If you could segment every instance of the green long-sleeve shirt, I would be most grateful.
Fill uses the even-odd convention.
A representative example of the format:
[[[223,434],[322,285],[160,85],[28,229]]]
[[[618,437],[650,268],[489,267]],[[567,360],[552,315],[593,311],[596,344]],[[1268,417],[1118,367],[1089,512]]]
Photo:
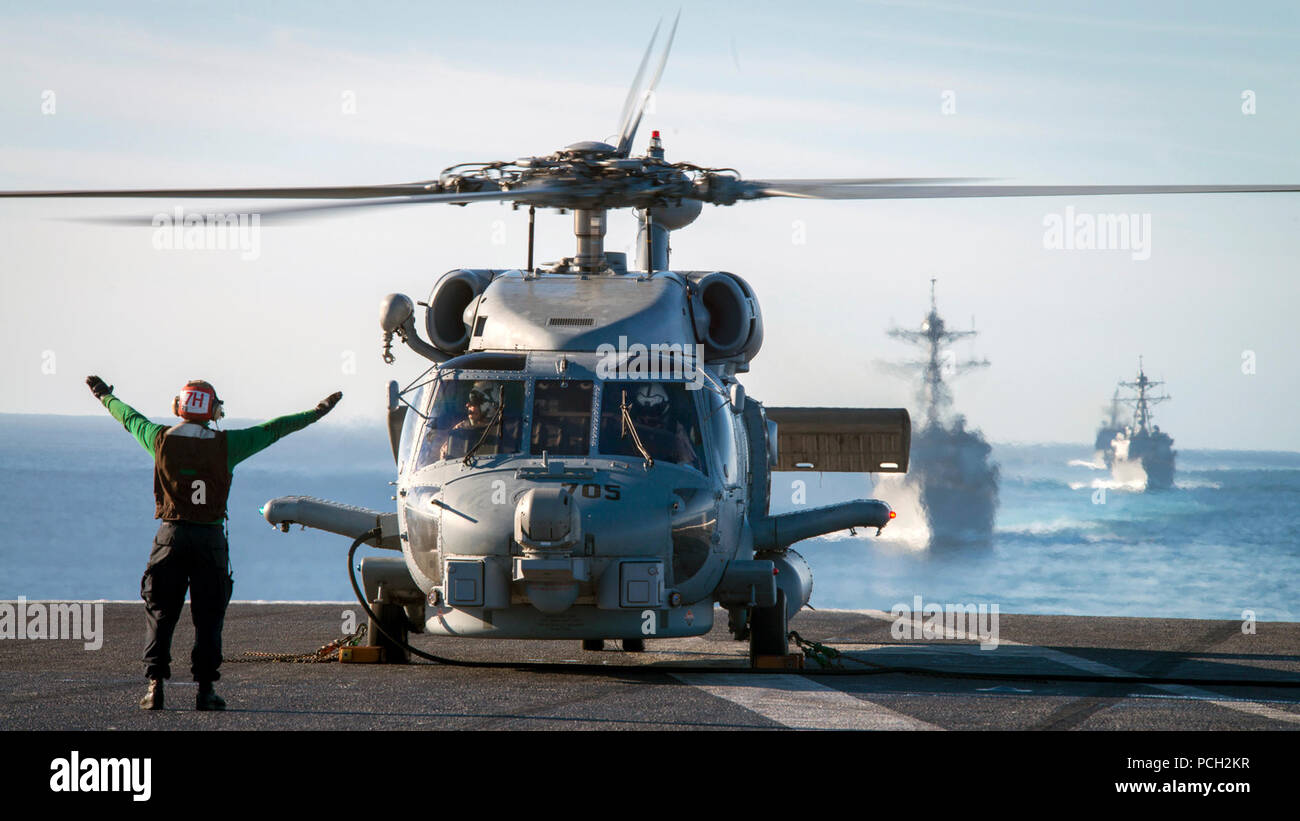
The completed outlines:
[[[287,435],[302,429],[318,419],[317,411],[314,409],[300,413],[282,416],[252,427],[226,431],[227,449],[227,469],[232,473],[235,466]],[[113,417],[123,425],[153,458],[158,433],[164,430],[169,426],[152,422],[133,408],[110,394],[101,399],[103,404]]]

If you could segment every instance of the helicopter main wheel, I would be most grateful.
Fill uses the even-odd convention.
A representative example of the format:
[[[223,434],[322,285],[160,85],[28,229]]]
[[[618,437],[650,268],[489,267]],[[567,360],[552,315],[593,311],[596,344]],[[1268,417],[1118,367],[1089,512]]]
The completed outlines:
[[[728,630],[732,633],[734,641],[745,641],[750,637],[749,616],[749,608],[740,607],[728,609]]]
[[[389,634],[403,642],[407,642],[409,635],[409,623],[404,607],[400,604],[373,602],[371,608],[379,618],[378,626],[373,619],[369,619],[367,634],[374,645],[382,649],[383,663],[396,664],[405,664],[409,662],[409,651],[395,642],[377,628],[381,627]]]
[[[760,655],[786,655],[788,651],[788,624],[785,591],[778,589],[775,605],[770,607],[755,607],[751,609],[750,620],[750,655],[751,663]]]
[[[624,652],[634,652],[639,653],[645,651],[645,643],[644,639],[636,638],[634,639],[623,639],[621,643]]]
[[[600,651],[604,650],[605,644],[605,639],[584,639],[582,642],[582,649],[585,651]]]

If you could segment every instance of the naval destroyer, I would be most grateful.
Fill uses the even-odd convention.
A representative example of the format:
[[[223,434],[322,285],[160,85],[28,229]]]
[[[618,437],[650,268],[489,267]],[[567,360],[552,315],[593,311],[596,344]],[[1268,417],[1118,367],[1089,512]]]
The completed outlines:
[[[1152,395],[1152,389],[1163,384],[1147,378],[1139,357],[1139,373],[1135,382],[1119,382],[1119,387],[1132,392],[1123,397],[1117,393],[1112,405],[1111,426],[1116,424],[1115,406],[1120,402],[1133,407],[1132,423],[1115,429],[1108,443],[1101,451],[1115,481],[1152,490],[1172,488],[1176,454],[1172,447],[1173,439],[1152,422],[1151,405],[1171,399],[1168,395]],[[1110,430],[1104,422],[1097,436],[1098,445]]]
[[[959,549],[990,546],[998,497],[999,468],[989,460],[991,448],[979,431],[967,429],[964,416],[952,413],[952,394],[945,379],[975,368],[989,366],[988,359],[959,361],[949,348],[956,340],[974,336],[976,331],[951,331],[936,310],[935,280],[931,278],[931,306],[919,329],[891,328],[888,333],[893,337],[921,347],[927,356],[919,361],[894,363],[891,369],[921,376],[917,399],[923,421],[919,431],[913,431],[909,470],[902,484],[913,488],[929,529],[929,549],[937,553]]]

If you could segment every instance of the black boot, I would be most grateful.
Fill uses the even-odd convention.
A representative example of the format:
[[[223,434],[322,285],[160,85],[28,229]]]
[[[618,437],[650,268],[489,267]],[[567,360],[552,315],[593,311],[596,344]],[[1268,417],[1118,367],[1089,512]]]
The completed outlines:
[[[162,679],[150,679],[149,689],[144,697],[140,700],[139,705],[141,709],[148,710],[160,710],[164,709],[164,692]]]
[[[224,710],[226,706],[225,701],[218,695],[214,691],[212,682],[199,682],[199,687],[196,699],[196,709],[201,711]]]

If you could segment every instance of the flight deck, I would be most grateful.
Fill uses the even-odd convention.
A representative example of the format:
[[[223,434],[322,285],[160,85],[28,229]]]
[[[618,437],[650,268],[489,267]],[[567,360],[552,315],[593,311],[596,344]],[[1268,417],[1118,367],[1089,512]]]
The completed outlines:
[[[173,679],[167,683],[167,710],[149,713],[135,706],[144,683],[140,657],[144,631],[142,607],[129,602],[103,605],[103,648],[91,651],[71,639],[0,641],[0,725],[10,730],[242,729],[246,730],[635,729],[1144,730],[1215,730],[1300,729],[1300,624],[1261,622],[1248,634],[1234,621],[1001,614],[996,648],[982,649],[977,639],[897,639],[891,615],[881,611],[805,611],[789,623],[802,639],[839,652],[824,670],[810,654],[803,670],[749,670],[747,643],[733,640],[720,611],[712,632],[699,638],[647,640],[645,653],[623,653],[613,641],[602,651],[583,651],[578,641],[482,640],[411,635],[412,645],[444,658],[488,665],[440,664],[420,660],[404,665],[284,662],[253,654],[308,654],[339,636],[347,610],[366,623],[357,604],[233,603],[227,615],[222,676],[217,688],[229,704],[224,714],[193,711],[196,686],[186,680],[192,627],[184,614],[174,641]]]

